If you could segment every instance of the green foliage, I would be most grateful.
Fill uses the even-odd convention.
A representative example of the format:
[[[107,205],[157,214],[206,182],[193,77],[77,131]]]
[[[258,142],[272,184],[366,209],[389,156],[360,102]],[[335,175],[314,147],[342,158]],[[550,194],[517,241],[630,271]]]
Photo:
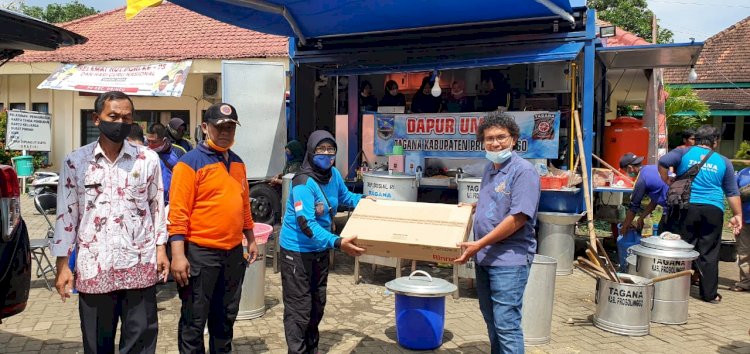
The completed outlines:
[[[750,160],[750,142],[748,141],[743,141],[735,155],[735,159],[746,160]]]
[[[44,8],[37,6],[28,6],[24,3],[21,3],[19,7],[20,12],[32,17],[51,23],[60,23],[67,22],[98,13],[98,11],[92,7],[89,7],[81,3],[77,0],[63,4],[49,4]]]
[[[666,86],[666,90],[668,97],[665,103],[665,110],[668,128],[670,134],[669,147],[681,146],[682,142],[677,135],[686,129],[691,128],[696,128],[705,123],[710,114],[709,106],[697,96],[696,92],[690,87],[681,87],[677,88]],[[685,115],[687,113],[692,115]]]
[[[7,122],[7,111],[2,111],[0,114],[0,164],[7,165],[12,165],[11,157],[21,156],[22,152],[18,151],[6,150],[5,145]],[[34,169],[46,168],[52,166],[47,161],[47,154],[43,152],[32,152]]]
[[[640,37],[650,42],[652,41],[652,20],[653,12],[648,9],[648,5],[646,0],[587,0],[588,7],[596,9],[599,18],[619,27],[631,32]],[[673,43],[673,32],[668,29],[659,26],[658,30],[657,39],[657,43]]]

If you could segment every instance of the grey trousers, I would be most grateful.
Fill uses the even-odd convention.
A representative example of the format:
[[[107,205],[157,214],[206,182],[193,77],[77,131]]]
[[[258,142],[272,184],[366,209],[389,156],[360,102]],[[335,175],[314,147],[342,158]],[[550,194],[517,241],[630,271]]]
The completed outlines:
[[[735,286],[742,288],[746,290],[750,290],[750,223],[745,223],[740,234],[736,237],[736,248],[738,260],[737,261],[739,269],[739,282],[735,283]]]

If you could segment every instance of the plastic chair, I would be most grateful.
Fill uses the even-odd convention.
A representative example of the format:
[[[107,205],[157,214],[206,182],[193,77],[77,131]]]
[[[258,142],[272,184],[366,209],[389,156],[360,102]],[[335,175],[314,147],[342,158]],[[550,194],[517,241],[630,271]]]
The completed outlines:
[[[46,233],[46,237],[42,239],[34,239],[30,240],[31,255],[37,265],[37,269],[36,274],[37,278],[43,277],[48,290],[52,290],[47,274],[51,273],[55,276],[56,269],[48,257],[46,252],[54,236],[54,225],[49,217],[50,212],[54,215],[56,208],[57,198],[56,194],[44,194],[35,196],[34,201],[35,206],[38,212],[43,215],[48,224],[48,228]]]

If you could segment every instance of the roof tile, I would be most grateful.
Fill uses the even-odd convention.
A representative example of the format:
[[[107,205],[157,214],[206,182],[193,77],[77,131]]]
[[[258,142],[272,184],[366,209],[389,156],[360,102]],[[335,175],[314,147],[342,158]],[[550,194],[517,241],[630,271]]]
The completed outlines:
[[[718,83],[739,82],[750,82],[750,39],[750,16],[707,39],[697,61],[695,68],[698,75],[697,83]],[[677,68],[665,70],[665,81],[669,83],[687,83],[689,68]]]
[[[191,59],[223,59],[261,57],[284,57],[288,56],[287,38],[248,30],[215,20],[165,1],[161,6],[145,9],[137,16],[129,21],[125,21],[125,7],[97,14],[61,24],[62,27],[88,37],[89,41],[82,45],[61,48],[54,51],[29,51],[13,60],[20,62],[88,62],[118,60],[164,60],[173,61]]]

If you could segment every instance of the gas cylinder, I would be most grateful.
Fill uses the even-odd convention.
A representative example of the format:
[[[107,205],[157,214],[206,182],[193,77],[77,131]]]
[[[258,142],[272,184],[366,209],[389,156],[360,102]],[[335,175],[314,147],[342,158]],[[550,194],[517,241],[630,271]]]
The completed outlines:
[[[644,157],[643,165],[647,164],[648,146],[650,136],[648,128],[643,127],[643,121],[632,117],[623,116],[612,120],[610,126],[605,127],[604,134],[603,159],[613,167],[618,168],[620,159],[625,153],[631,152],[640,157]]]

